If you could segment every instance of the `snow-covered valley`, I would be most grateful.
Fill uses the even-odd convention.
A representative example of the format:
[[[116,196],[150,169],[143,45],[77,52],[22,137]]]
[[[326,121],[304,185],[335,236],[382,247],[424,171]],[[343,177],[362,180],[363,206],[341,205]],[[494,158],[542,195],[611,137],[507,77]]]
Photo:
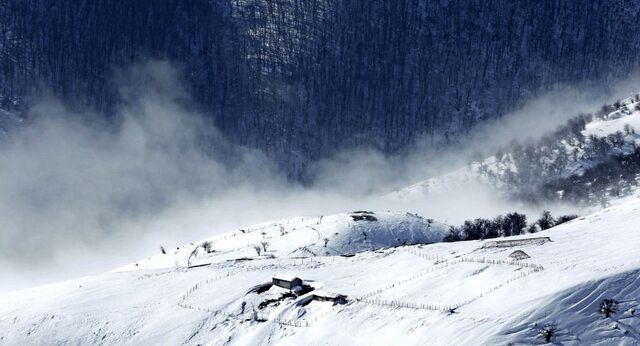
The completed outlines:
[[[520,344],[542,343],[541,329],[552,322],[558,327],[552,340],[560,344],[637,344],[640,337],[640,317],[634,313],[638,307],[640,264],[637,250],[640,246],[640,233],[636,229],[640,212],[640,200],[635,199],[539,233],[481,241],[423,244],[440,241],[446,226],[411,214],[379,213],[356,213],[293,219],[258,225],[155,255],[109,273],[3,294],[0,298],[0,344],[14,345],[39,344],[240,344],[431,344],[435,345]],[[271,284],[274,277],[299,277],[306,290],[291,290]],[[604,298],[619,301],[619,311],[606,319],[598,310]],[[498,241],[542,238],[542,241],[502,243]],[[267,241],[266,250],[257,251],[253,246]],[[330,301],[336,294],[346,296],[346,301]],[[523,258],[513,254],[518,249],[527,254]],[[376,219],[354,217],[367,215]]]

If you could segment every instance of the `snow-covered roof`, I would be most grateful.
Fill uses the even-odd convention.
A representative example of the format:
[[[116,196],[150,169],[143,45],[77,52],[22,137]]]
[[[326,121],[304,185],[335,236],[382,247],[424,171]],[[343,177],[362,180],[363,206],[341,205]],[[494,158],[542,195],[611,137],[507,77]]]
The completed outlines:
[[[531,257],[525,252],[521,250],[517,250],[513,252],[508,256],[511,258],[522,259],[526,259]]]
[[[313,295],[316,296],[330,298],[336,299],[337,298],[345,296],[346,295],[335,293],[334,293],[322,290],[315,290],[314,292],[313,290]]]
[[[291,282],[297,279],[301,280],[300,279],[300,278],[296,276],[287,274],[276,274],[273,276],[273,280],[274,279]]]

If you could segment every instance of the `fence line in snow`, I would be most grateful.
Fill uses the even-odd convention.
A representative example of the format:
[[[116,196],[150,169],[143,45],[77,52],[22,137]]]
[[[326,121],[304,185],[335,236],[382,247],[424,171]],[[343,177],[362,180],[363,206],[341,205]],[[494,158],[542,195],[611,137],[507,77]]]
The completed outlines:
[[[514,281],[525,277],[531,274],[540,271],[538,270],[534,269],[529,271],[520,273],[516,276],[509,279],[467,300],[453,304],[438,304],[420,303],[395,300],[373,299],[367,298],[372,295],[371,293],[355,299],[358,302],[381,306],[385,306],[397,308],[407,308],[445,312],[451,312],[458,308],[471,303]],[[372,292],[373,295],[381,293],[389,289],[382,289]],[[390,288],[394,287],[392,284]]]
[[[462,256],[451,258],[446,258],[443,256],[433,255],[422,253],[414,249],[406,249],[405,251],[414,255],[424,258],[428,260],[435,261],[436,263],[443,262],[459,263],[462,262],[474,263],[493,264],[497,264],[514,265],[526,268],[531,268],[539,270],[543,270],[544,268],[542,265],[531,263],[514,260],[494,259],[487,258],[483,257],[481,258]]]
[[[480,258],[461,256],[453,258],[444,258],[444,256],[425,254],[413,249],[404,249],[409,253],[435,262],[434,266],[428,268],[428,269],[374,291],[369,292],[357,298],[356,301],[386,306],[411,308],[438,311],[449,311],[470,303],[488,294],[505,285],[530,274],[544,270],[543,266],[531,263],[511,260]],[[533,269],[532,270],[519,273],[518,276],[511,278],[504,282],[468,300],[451,305],[425,304],[392,300],[370,299],[369,298],[416,279],[430,273],[458,263],[477,263],[497,265],[499,264],[510,265],[514,265],[523,268]]]

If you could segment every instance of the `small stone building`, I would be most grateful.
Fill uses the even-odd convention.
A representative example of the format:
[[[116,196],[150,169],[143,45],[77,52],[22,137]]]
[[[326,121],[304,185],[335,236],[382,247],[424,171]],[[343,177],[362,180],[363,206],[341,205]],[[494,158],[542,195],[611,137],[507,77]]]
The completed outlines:
[[[530,258],[530,257],[528,254],[521,250],[517,250],[513,252],[507,257],[518,260],[522,260]]]
[[[313,300],[320,301],[324,301],[342,303],[346,302],[346,295],[339,294],[327,292],[325,291],[317,290],[313,292]]]
[[[292,289],[296,287],[302,286],[302,279],[299,278],[291,275],[281,274],[277,274],[273,276],[272,281],[272,285],[288,289]]]

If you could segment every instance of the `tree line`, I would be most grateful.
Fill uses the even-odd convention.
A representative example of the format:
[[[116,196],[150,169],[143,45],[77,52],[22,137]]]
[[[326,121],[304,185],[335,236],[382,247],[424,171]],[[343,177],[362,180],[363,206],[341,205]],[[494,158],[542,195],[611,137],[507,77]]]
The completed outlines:
[[[460,226],[452,226],[443,241],[450,242],[465,240],[478,240],[517,235],[528,233],[535,233],[561,224],[572,220],[578,217],[577,215],[564,215],[554,218],[550,211],[545,210],[538,219],[528,225],[526,215],[515,212],[500,215],[492,219],[478,218],[466,221]]]
[[[481,173],[502,187],[509,196],[518,200],[534,203],[554,201],[565,201],[581,205],[605,204],[610,197],[618,197],[626,195],[637,185],[640,169],[640,147],[636,142],[636,131],[628,124],[616,132],[600,136],[583,134],[587,124],[593,121],[627,116],[633,112],[640,110],[640,94],[624,101],[617,101],[610,105],[606,104],[594,113],[579,114],[557,129],[538,140],[524,144],[514,142],[509,145],[509,149],[503,148],[495,153],[495,168],[485,161],[478,162]]]

